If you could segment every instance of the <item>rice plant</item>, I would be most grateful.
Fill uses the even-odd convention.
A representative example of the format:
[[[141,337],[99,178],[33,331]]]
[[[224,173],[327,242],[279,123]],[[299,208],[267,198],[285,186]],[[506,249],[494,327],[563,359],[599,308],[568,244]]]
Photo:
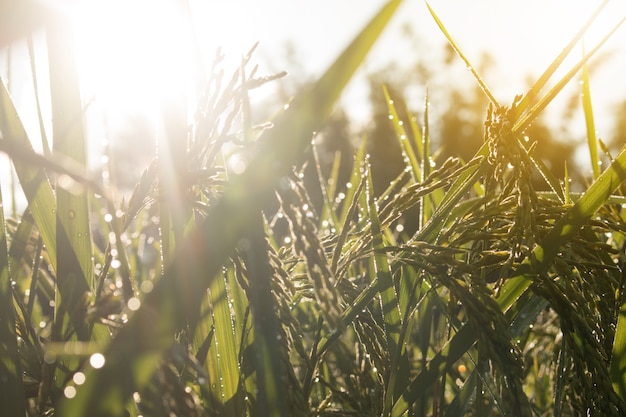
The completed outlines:
[[[337,189],[338,169],[322,171],[315,139],[338,96],[401,2],[387,3],[315,84],[300,93],[271,124],[252,125],[247,93],[284,75],[257,76],[251,51],[227,79],[218,53],[203,92],[190,131],[174,116],[168,123],[166,142],[186,138],[185,151],[162,154],[147,167],[128,200],[119,201],[111,191],[85,173],[84,136],[75,114],[82,112],[72,61],[62,54],[68,35],[62,21],[49,37],[55,141],[36,154],[4,85],[0,86],[0,149],[10,156],[29,206],[15,218],[5,218],[0,209],[0,415],[121,416],[330,416],[583,415],[618,416],[626,414],[624,299],[624,203],[622,184],[626,177],[626,146],[602,172],[593,133],[588,140],[594,175],[584,194],[571,193],[568,178],[556,178],[542,162],[532,138],[526,142],[523,131],[582,69],[585,116],[592,133],[593,116],[585,65],[604,40],[543,94],[539,95],[594,18],[595,14],[525,95],[513,98],[509,106],[500,105],[433,10],[431,15],[492,103],[486,114],[484,144],[471,160],[439,159],[432,147],[426,107],[424,121],[403,122],[384,85],[390,121],[405,158],[405,168],[386,190],[374,190],[371,158],[363,144],[355,150],[349,185],[344,192]],[[316,207],[303,180],[305,152],[312,153],[323,203]],[[409,213],[417,213],[417,230],[408,234],[401,226]],[[530,178],[538,171],[550,192],[535,191]]]

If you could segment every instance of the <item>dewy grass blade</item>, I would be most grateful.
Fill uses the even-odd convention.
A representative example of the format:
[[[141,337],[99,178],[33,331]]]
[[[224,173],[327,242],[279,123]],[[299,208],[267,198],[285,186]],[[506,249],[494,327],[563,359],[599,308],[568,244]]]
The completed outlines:
[[[609,0],[605,0],[598,7],[568,44],[548,67],[522,99],[516,108],[516,113],[513,120],[517,120],[534,101],[551,76],[552,76],[574,47],[578,41],[582,38],[585,32],[597,17],[603,8],[608,4]]]
[[[585,117],[587,136],[587,143],[589,151],[593,175],[593,180],[597,179],[600,174],[600,164],[598,154],[598,147],[594,117],[590,89],[589,78],[589,74],[587,62],[584,62],[582,69],[582,76],[581,80],[582,84],[582,104]],[[584,47],[583,49],[583,56],[584,54]]]
[[[339,224],[347,225],[351,219],[349,217],[350,207],[354,204],[358,204],[358,201],[354,201],[356,190],[355,184],[363,182],[363,176],[362,171],[366,155],[366,140],[362,140],[361,144],[357,150],[351,173],[350,182],[352,186],[346,190],[339,218]]]
[[[238,349],[233,317],[231,316],[230,295],[227,290],[226,281],[228,277],[224,274],[220,274],[211,283],[208,296],[212,307],[215,331],[214,336],[215,342],[212,350],[217,352],[217,363],[220,373],[218,388],[221,392],[220,399],[224,401],[226,415],[244,415],[244,402],[240,390]]]
[[[383,84],[383,93],[388,107],[389,113],[395,133],[404,154],[408,159],[411,169],[411,176],[415,182],[422,180],[422,175],[418,160],[406,131],[400,119],[394,103],[389,94],[387,87]]]
[[[73,329],[81,341],[90,340],[90,330],[85,319],[69,313],[73,311],[80,311],[85,302],[84,298],[95,286],[93,281],[93,267],[87,194],[85,189],[68,190],[64,184],[64,177],[60,176],[57,181],[56,192],[56,207],[57,285],[61,296],[55,307],[59,314],[55,319],[53,339],[70,332],[64,319],[65,313],[69,316]],[[46,34],[49,62],[51,96],[53,127],[53,155],[72,160],[82,167],[86,166],[87,155],[83,124],[83,109],[73,47],[73,35],[70,22],[67,17],[59,13],[50,19]]]
[[[610,374],[613,387],[622,400],[626,401],[626,294],[622,290],[619,301],[620,305],[619,313],[613,346],[611,358]],[[622,275],[624,275],[624,269],[622,269]]]
[[[497,108],[499,105],[497,101],[493,95],[490,91],[487,86],[468,59],[462,52],[445,27],[442,22],[431,7],[427,1],[426,3],[428,9],[435,21],[438,26],[445,36],[452,47],[465,63],[467,68],[469,69],[483,91],[487,96],[492,104]]]
[[[16,326],[13,296],[13,286],[10,275],[7,236],[2,199],[2,191],[0,187],[0,341],[0,376],[0,409],[0,416],[22,416],[26,415],[25,406],[25,395],[22,377],[21,361],[18,349],[18,337],[16,331]]]
[[[285,364],[281,359],[285,341],[280,332],[281,325],[276,315],[276,307],[271,289],[273,272],[269,257],[269,246],[266,240],[262,222],[262,216],[259,212],[256,230],[250,227],[247,236],[243,238],[245,258],[250,288],[249,299],[253,320],[255,357],[254,361],[257,385],[257,391],[255,397],[257,415],[277,416],[287,416],[289,408],[284,393],[288,387],[285,377],[286,373]],[[231,324],[228,329],[232,328]]]
[[[318,131],[341,92],[402,1],[393,0],[388,2],[317,82],[297,96],[287,110],[274,121],[274,128],[265,132],[250,152],[242,158],[247,162],[244,172],[230,180],[221,199],[210,210],[204,223],[178,245],[173,263],[144,300],[141,307],[120,331],[105,352],[106,362],[102,368],[86,370],[87,377],[85,383],[77,388],[77,395],[70,401],[60,402],[58,409],[60,415],[73,416],[114,416],[123,414],[126,401],[132,394],[147,383],[163,351],[172,345],[175,330],[189,324],[193,328],[197,320],[200,302],[210,284],[239,240],[247,234],[249,228],[257,218],[262,201],[272,198],[272,190],[283,176],[288,174],[293,163],[298,161],[310,142],[313,132]]]
[[[567,162],[565,160],[564,165],[564,191],[563,189],[564,195],[564,204],[569,205],[573,204],[572,203],[570,191],[570,178],[568,170]]]
[[[336,212],[333,208],[333,204],[331,199],[334,194],[334,187],[336,183],[337,177],[333,178],[333,190],[330,190],[324,177],[322,170],[317,144],[312,142],[312,148],[316,172],[323,199],[323,205],[320,211],[320,222],[329,221],[331,226],[334,227],[338,224],[338,221]],[[341,158],[334,158],[334,166]],[[337,170],[338,172],[338,165]]]

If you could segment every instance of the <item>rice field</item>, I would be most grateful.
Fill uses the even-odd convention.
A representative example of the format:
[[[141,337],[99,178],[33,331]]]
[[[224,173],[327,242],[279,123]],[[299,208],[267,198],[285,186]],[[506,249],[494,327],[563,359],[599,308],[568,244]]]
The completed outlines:
[[[47,29],[53,138],[41,130],[42,144],[31,142],[4,82],[0,86],[0,151],[8,156],[16,172],[15,186],[26,196],[27,208],[13,215],[0,214],[0,416],[580,416],[622,416],[626,414],[625,213],[626,147],[611,156],[596,137],[587,63],[617,28],[608,28],[605,40],[587,47],[586,54],[560,77],[553,76],[594,21],[595,14],[525,93],[500,104],[430,5],[431,17],[490,102],[485,116],[483,144],[471,159],[441,158],[430,132],[427,100],[423,118],[400,116],[405,104],[392,99],[387,85],[381,85],[394,135],[388,138],[402,148],[403,170],[384,190],[374,190],[372,160],[363,140],[351,156],[349,185],[339,184],[342,155],[337,155],[330,171],[321,169],[318,136],[341,93],[402,2],[390,0],[314,83],[301,90],[279,115],[258,126],[252,122],[249,92],[279,81],[284,74],[257,75],[253,47],[237,68],[225,68],[218,53],[194,109],[181,94],[161,121],[166,133],[128,198],[121,198],[113,186],[89,174],[79,83],[62,17]],[[580,80],[592,176],[573,193],[567,167],[562,178],[552,173],[525,132],[568,83]],[[305,168],[313,164],[318,190],[305,185]],[[0,204],[11,200],[12,190],[0,189]],[[538,174],[543,181],[541,192],[530,179]],[[322,204],[312,202],[312,192],[322,195]],[[402,228],[409,215],[415,231]]]

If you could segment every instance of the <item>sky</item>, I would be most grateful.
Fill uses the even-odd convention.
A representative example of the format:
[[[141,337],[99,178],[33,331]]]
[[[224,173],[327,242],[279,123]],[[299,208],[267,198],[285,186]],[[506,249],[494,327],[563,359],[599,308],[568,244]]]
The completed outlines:
[[[266,74],[286,70],[293,79],[284,82],[297,84],[320,75],[374,14],[386,3],[382,0],[189,0],[193,13],[196,38],[205,57],[204,64],[209,66],[218,46],[226,56],[223,67],[229,72],[238,66],[242,55],[255,43],[260,42],[252,61],[259,64],[259,74]],[[485,77],[487,84],[501,104],[509,104],[515,95],[526,92],[529,79],[537,79],[602,1],[595,0],[430,0],[430,4],[471,62],[478,65],[485,51],[494,58],[493,66]],[[162,28],[176,25],[167,0],[101,1],[86,1],[80,25],[84,72],[95,91],[85,95],[99,97],[100,103],[115,102],[111,107],[120,112],[149,107],[156,102],[154,85],[170,78],[168,65],[185,61],[183,41]],[[391,62],[406,63],[437,58],[447,42],[422,0],[404,0],[394,19],[372,50],[361,70],[345,91],[342,104],[357,126],[367,123],[370,109],[364,74],[381,69]],[[626,98],[626,82],[622,81],[626,68],[626,27],[622,27],[602,49],[606,60],[593,71],[591,77],[592,98],[597,115],[596,126],[600,137],[611,137],[616,103]],[[619,19],[626,17],[626,0],[611,0],[584,37],[587,48],[593,47]],[[566,92],[548,108],[548,120],[558,121],[565,99],[578,91],[574,82]],[[408,25],[420,41],[420,49],[398,39],[402,38],[401,27]],[[582,55],[582,46],[577,46],[555,78],[565,73]],[[475,83],[469,71],[460,71],[451,81],[464,86],[471,86]],[[429,85],[433,115],[437,114],[438,107],[436,85],[432,80],[423,80],[423,86]],[[416,89],[406,99],[414,106],[421,106],[424,100],[424,89]],[[577,117],[567,123],[580,136],[585,131],[584,118]],[[288,43],[294,49],[296,62],[286,60],[285,47]],[[272,94],[272,86],[262,88],[260,93]],[[117,65],[120,55],[126,65]],[[144,18],[147,10],[152,10],[149,19]],[[142,22],[143,30],[138,31],[138,21]],[[164,55],[173,57],[165,61],[160,58]],[[125,11],[121,15],[114,5]],[[162,70],[145,70],[146,66]],[[122,103],[115,99],[125,95]]]
[[[92,109],[105,111],[112,118],[139,111],[153,111],[157,96],[180,72],[185,73],[189,54],[184,29],[189,27],[172,7],[173,0],[78,0],[71,3],[76,23],[76,45],[85,101],[90,101]],[[311,79],[321,74],[374,14],[385,4],[383,0],[189,0],[193,13],[196,39],[208,65],[218,45],[227,58],[222,67],[236,69],[243,53],[255,43],[260,42],[252,62],[258,62],[260,75],[286,70],[295,78]],[[494,65],[485,77],[485,81],[501,104],[509,104],[515,95],[526,91],[528,77],[536,78],[568,42],[599,4],[601,0],[430,0],[430,4],[471,62],[478,64],[483,53],[488,52],[494,59]],[[372,50],[361,70],[346,90],[342,102],[356,122],[367,120],[369,108],[364,80],[366,72],[383,68],[390,62],[407,63],[437,55],[446,41],[422,0],[404,0],[392,23]],[[599,137],[611,136],[612,116],[616,103],[626,98],[626,27],[621,27],[602,50],[606,59],[593,70],[590,83]],[[13,48],[11,89],[21,117],[36,144],[38,135],[32,88],[27,78],[20,81],[14,74],[29,74],[29,64],[23,45]],[[585,37],[585,45],[589,50],[621,19],[626,17],[626,0],[611,0]],[[40,50],[37,56],[42,102],[46,112],[45,54]],[[419,48],[400,41],[402,25],[408,25],[420,41]],[[473,86],[474,81],[469,71],[465,71],[459,60],[460,70],[450,82]],[[558,77],[582,55],[582,48],[577,46]],[[0,50],[0,76],[7,77],[6,50]],[[411,90],[408,102],[423,103],[423,90]],[[294,47],[296,62],[285,59],[285,47],[288,43]],[[573,130],[584,132],[584,120],[581,116],[572,121]],[[547,110],[558,119],[558,103]],[[0,158],[0,172],[6,172],[7,159]],[[576,94],[576,82],[570,87]],[[436,111],[438,102],[430,102]]]

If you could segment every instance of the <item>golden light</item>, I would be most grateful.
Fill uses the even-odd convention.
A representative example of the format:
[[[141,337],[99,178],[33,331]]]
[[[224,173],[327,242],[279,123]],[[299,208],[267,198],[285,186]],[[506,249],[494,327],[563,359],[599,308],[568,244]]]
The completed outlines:
[[[253,36],[247,29],[246,17],[251,15],[241,12],[241,6],[231,2],[156,0],[91,0],[76,3],[72,12],[75,24],[77,62],[86,101],[94,98],[107,107],[111,106],[118,111],[150,111],[162,99],[182,88],[192,91],[197,71],[209,69],[219,46],[235,63],[234,69],[242,53],[254,44]]]
[[[183,12],[174,1],[156,0],[136,0],[130,1],[113,0],[109,1],[90,1],[78,3],[72,12],[75,24],[76,56],[85,100],[96,100],[111,110],[153,112],[163,96],[169,94],[170,89],[178,89],[194,75],[191,61],[190,28],[185,24]]]

